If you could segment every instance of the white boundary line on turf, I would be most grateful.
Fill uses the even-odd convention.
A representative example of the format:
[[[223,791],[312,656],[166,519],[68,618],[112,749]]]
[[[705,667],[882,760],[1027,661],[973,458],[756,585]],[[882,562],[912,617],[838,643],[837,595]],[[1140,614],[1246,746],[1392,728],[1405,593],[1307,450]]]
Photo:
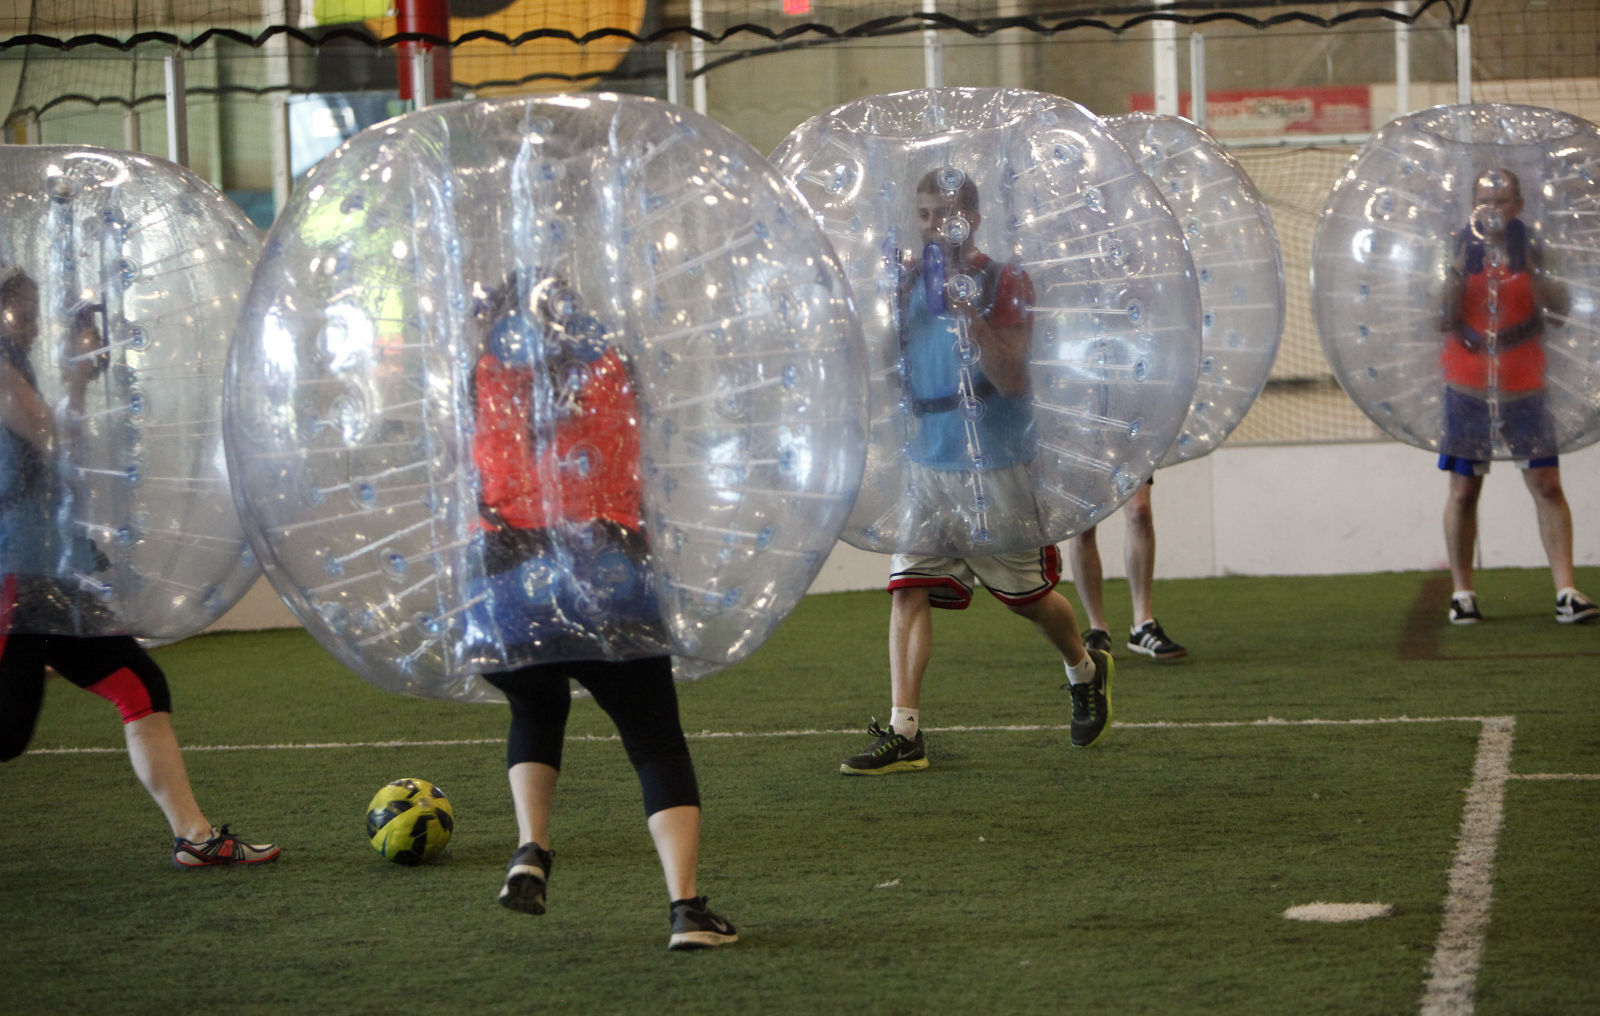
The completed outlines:
[[[1354,726],[1417,723],[1487,723],[1493,717],[1464,715],[1459,716],[1334,719],[1315,718],[1292,720],[1270,717],[1253,720],[1223,721],[1151,721],[1113,724],[1118,729],[1194,729],[1313,726]],[[218,745],[185,745],[181,750],[189,752],[309,750],[373,748],[472,746],[503,743],[504,737],[488,738],[399,740]],[[779,738],[815,736],[844,736],[862,733],[860,728],[831,729],[810,728],[775,731],[711,731],[685,732],[689,740]],[[1070,730],[1067,724],[1014,724],[1010,725],[957,725],[924,727],[930,732],[984,733],[1029,732],[1058,732]],[[32,748],[29,755],[89,755],[126,753],[124,746]],[[580,735],[568,735],[571,741],[607,742],[620,740],[618,735]]]
[[[1486,717],[1482,728],[1451,869],[1441,924],[1420,1009],[1421,1016],[1471,1016],[1475,1006],[1476,983],[1489,919],[1494,864],[1503,817],[1503,803],[1514,737],[1515,717]]]

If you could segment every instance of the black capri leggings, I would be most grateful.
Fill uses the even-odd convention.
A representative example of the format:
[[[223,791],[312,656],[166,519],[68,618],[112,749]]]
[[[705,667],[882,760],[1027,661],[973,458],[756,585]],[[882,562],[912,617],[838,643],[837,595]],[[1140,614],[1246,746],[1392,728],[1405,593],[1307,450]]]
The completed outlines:
[[[526,762],[541,763],[560,770],[566,725],[571,705],[568,677],[583,685],[616,725],[626,753],[639,778],[647,817],[667,808],[700,805],[696,776],[681,724],[669,655],[626,661],[585,660],[527,666],[513,671],[485,675],[485,679],[507,696],[512,713],[507,743],[507,767]]]
[[[126,724],[155,712],[171,712],[170,690],[162,670],[131,636],[81,637],[32,634],[0,634],[0,761],[8,761],[22,754],[30,740],[42,705],[47,665],[70,682],[116,704]]]

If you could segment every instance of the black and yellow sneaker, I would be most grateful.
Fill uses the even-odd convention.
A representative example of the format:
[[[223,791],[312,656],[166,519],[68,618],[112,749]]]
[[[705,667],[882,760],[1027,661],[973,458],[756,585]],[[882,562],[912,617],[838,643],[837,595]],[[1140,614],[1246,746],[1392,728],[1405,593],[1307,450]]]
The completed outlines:
[[[1097,667],[1094,681],[1068,685],[1072,702],[1070,733],[1071,744],[1078,749],[1088,747],[1098,742],[1109,727],[1112,718],[1111,689],[1113,662],[1110,654],[1097,650],[1089,650],[1089,655]]]
[[[509,863],[506,879],[497,899],[501,905],[518,912],[533,915],[544,915],[548,880],[552,866],[552,854],[531,841],[518,846]]]
[[[257,864],[275,861],[280,853],[280,848],[272,844],[249,844],[230,832],[229,826],[225,824],[219,828],[213,827],[209,838],[201,842],[175,836],[173,858],[174,866],[181,870],[208,867]]]
[[[671,928],[668,949],[673,951],[717,947],[738,941],[736,929],[728,922],[709,909],[707,896],[699,896],[694,898],[672,901],[670,914]]]
[[[873,719],[867,731],[877,740],[865,751],[845,759],[840,766],[841,773],[863,775],[881,775],[893,772],[923,770],[929,766],[920,729],[913,739],[882,728]]]
[[[1082,640],[1086,649],[1093,649],[1108,652],[1112,650],[1112,642],[1108,631],[1104,629],[1090,628],[1082,633]]]

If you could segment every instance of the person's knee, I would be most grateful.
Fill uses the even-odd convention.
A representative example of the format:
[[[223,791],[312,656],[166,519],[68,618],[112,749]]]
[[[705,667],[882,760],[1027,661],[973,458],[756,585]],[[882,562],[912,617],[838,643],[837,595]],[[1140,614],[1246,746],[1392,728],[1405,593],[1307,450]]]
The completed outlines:
[[[1533,497],[1540,501],[1553,504],[1565,501],[1559,470],[1552,466],[1526,470],[1524,474],[1526,484]]]
[[[675,752],[652,759],[637,761],[635,767],[640,783],[646,817],[670,808],[685,806],[699,807],[701,802],[691,757],[686,747],[680,752]]]
[[[1453,473],[1447,497],[1447,509],[1459,513],[1469,513],[1475,511],[1482,488],[1482,477],[1465,477]]]
[[[25,732],[10,730],[0,730],[0,763],[12,761],[23,753],[31,739],[31,728]]]
[[[152,663],[147,666],[123,666],[98,681],[86,686],[86,690],[110,702],[117,707],[124,723],[131,723],[156,713],[171,713],[172,705],[169,687],[162,671]]]
[[[1153,511],[1148,498],[1130,500],[1122,510],[1129,530],[1137,532],[1148,532],[1153,531]]]

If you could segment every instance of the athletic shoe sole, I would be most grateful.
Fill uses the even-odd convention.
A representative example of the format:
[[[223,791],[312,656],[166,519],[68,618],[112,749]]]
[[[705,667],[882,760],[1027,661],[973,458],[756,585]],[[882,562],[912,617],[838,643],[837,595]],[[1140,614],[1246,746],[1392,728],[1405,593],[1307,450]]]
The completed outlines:
[[[1130,651],[1159,661],[1164,661],[1180,659],[1186,657],[1189,653],[1186,647],[1174,651],[1160,652],[1129,642],[1128,647]]]
[[[878,768],[853,768],[846,763],[841,763],[840,771],[844,774],[875,776],[898,772],[926,770],[929,766],[928,758],[924,758],[892,762]]]
[[[711,930],[673,933],[669,940],[668,950],[676,951],[710,948],[734,943],[738,941],[738,934],[726,934]]]

